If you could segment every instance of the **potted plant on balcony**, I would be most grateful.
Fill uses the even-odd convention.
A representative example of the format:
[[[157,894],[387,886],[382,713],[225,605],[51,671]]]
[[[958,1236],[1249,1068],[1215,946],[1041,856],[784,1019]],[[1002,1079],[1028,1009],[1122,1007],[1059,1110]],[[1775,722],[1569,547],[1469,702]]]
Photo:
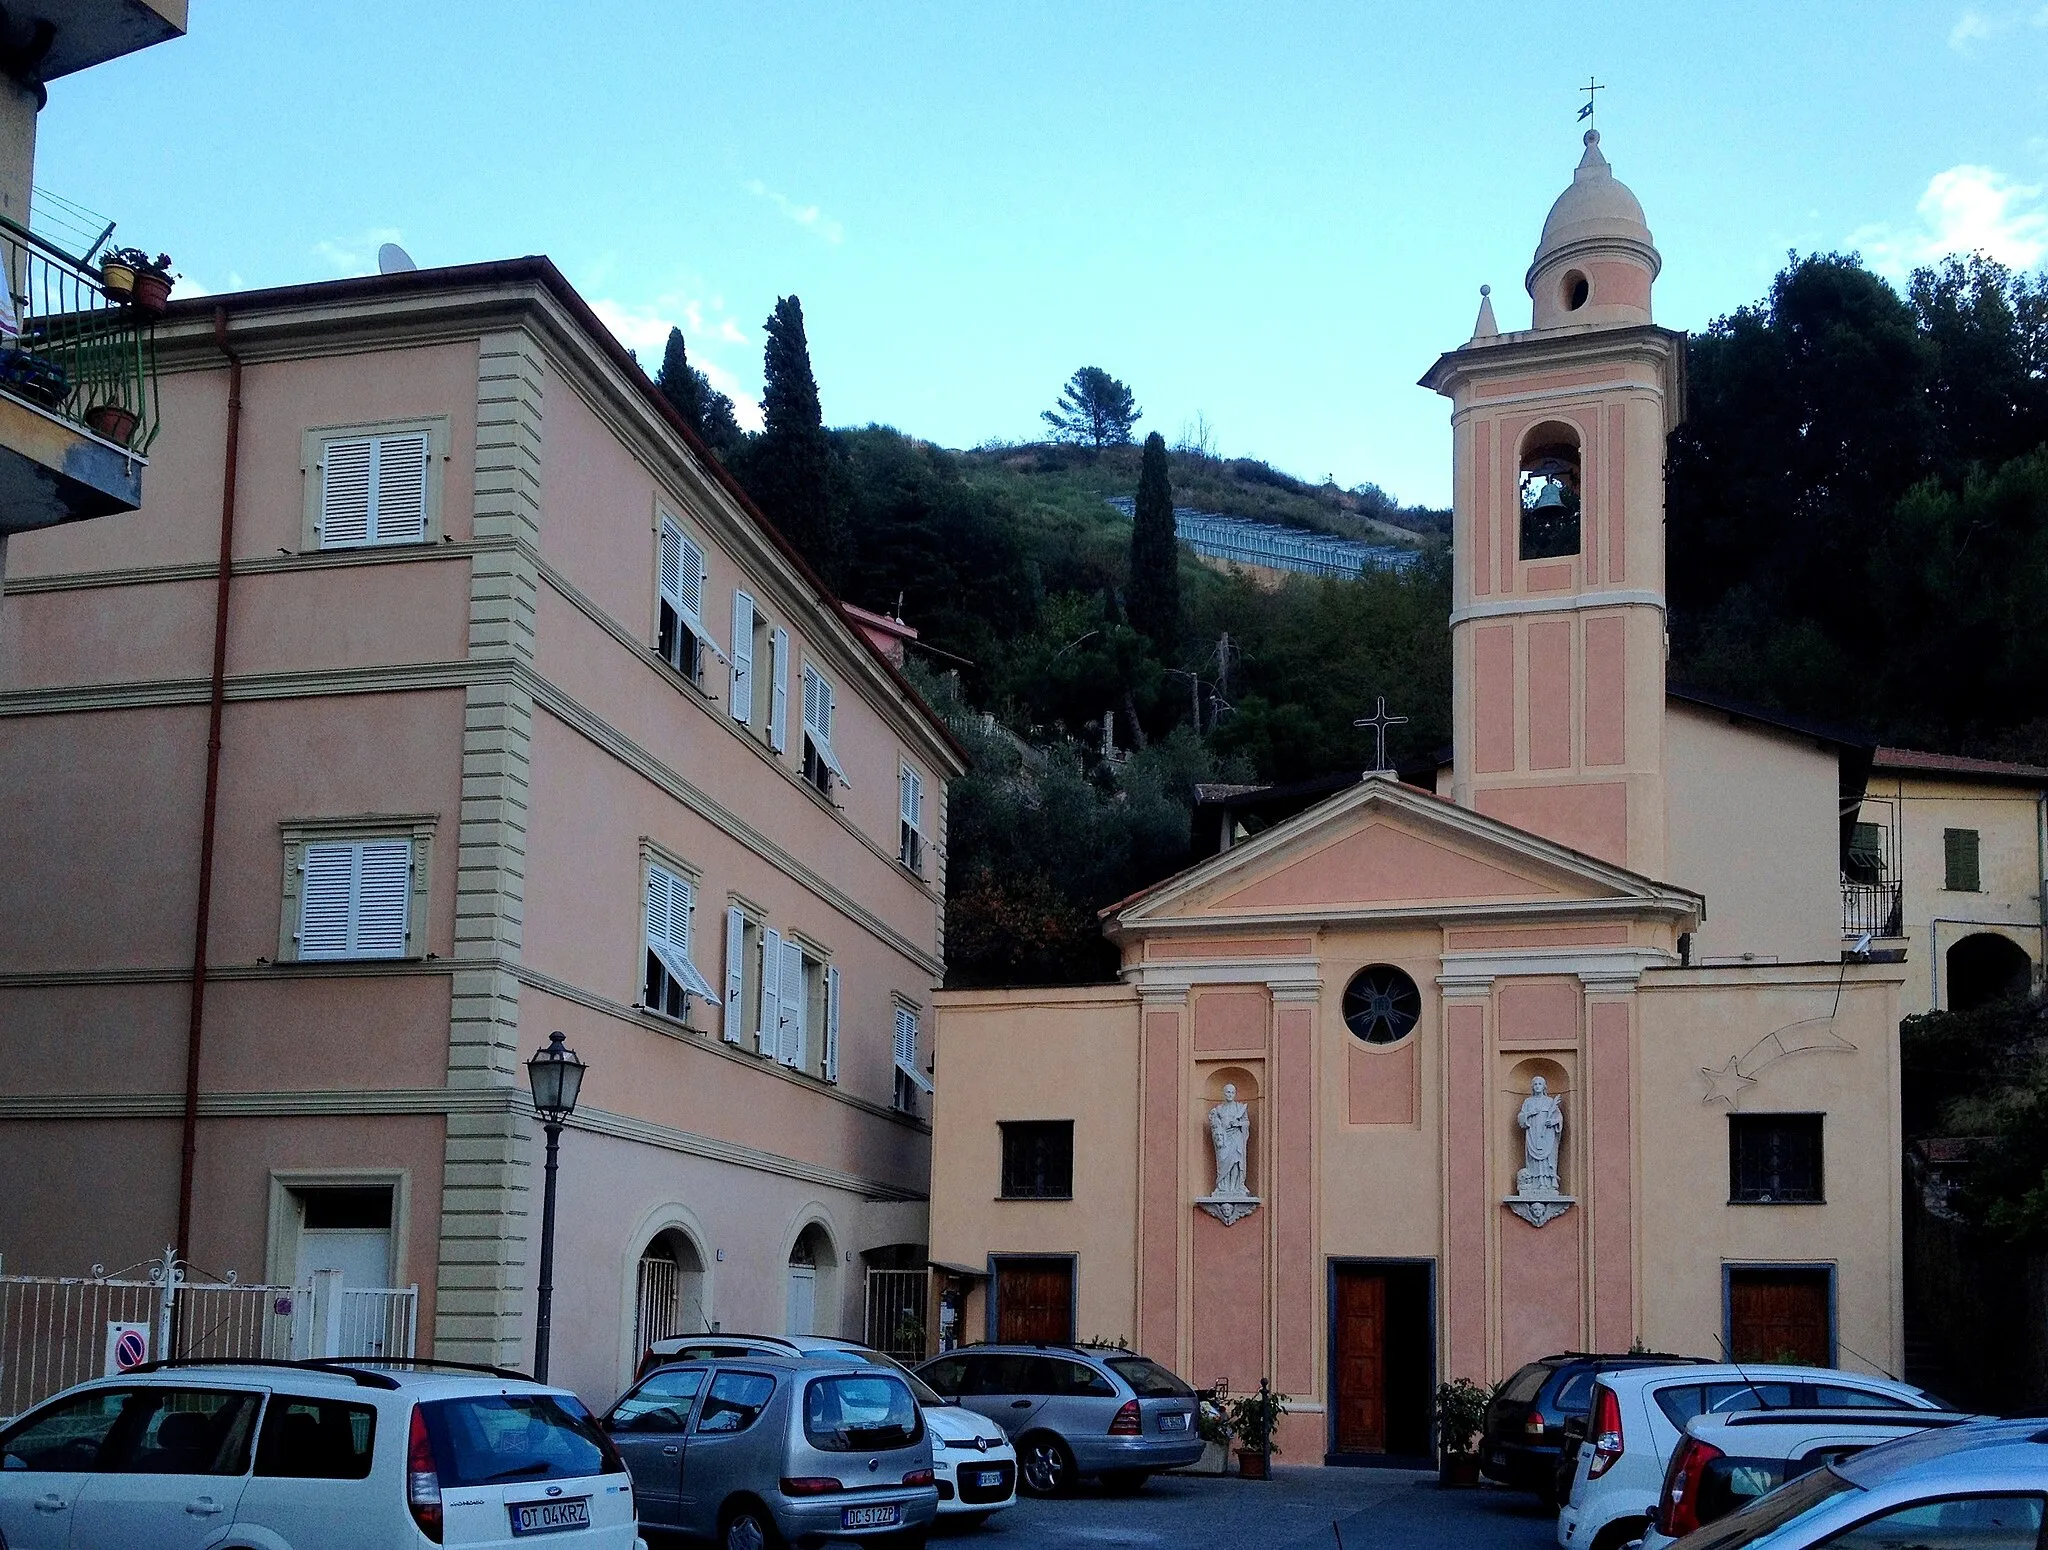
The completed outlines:
[[[100,260],[102,288],[109,297],[122,304],[131,303],[138,268],[150,264],[149,256],[140,249],[122,247],[109,249]]]
[[[1484,1431],[1486,1412],[1492,1397],[1489,1390],[1465,1378],[1438,1385],[1435,1400],[1435,1419],[1439,1449],[1439,1483],[1446,1486],[1477,1485],[1479,1477],[1479,1458],[1472,1444]]]
[[[160,252],[154,259],[137,266],[134,273],[133,293],[134,305],[138,311],[152,317],[161,316],[165,310],[175,279],[170,270],[171,257]]]
[[[1240,1477],[1250,1479],[1268,1479],[1270,1474],[1270,1456],[1279,1450],[1273,1439],[1278,1420],[1288,1397],[1275,1391],[1264,1380],[1256,1393],[1232,1399],[1227,1406],[1229,1429],[1236,1438]]]
[[[138,421],[136,413],[125,405],[109,402],[93,404],[85,413],[85,422],[90,429],[105,439],[125,447],[134,434]]]

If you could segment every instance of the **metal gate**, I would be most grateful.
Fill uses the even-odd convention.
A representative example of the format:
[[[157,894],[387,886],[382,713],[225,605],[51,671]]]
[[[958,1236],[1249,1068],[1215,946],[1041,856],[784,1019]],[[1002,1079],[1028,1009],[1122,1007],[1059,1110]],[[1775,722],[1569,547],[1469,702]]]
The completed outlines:
[[[416,1345],[417,1287],[374,1289],[344,1287],[337,1272],[317,1272],[303,1286],[243,1284],[232,1278],[195,1280],[192,1269],[168,1250],[160,1259],[110,1275],[97,1265],[89,1277],[40,1277],[0,1274],[0,1419],[19,1413],[64,1388],[154,1358],[270,1359],[339,1356],[410,1360]]]
[[[664,1254],[648,1254],[639,1261],[636,1312],[637,1353],[645,1354],[656,1341],[672,1338],[685,1332],[681,1290],[682,1269],[674,1259]]]
[[[921,1361],[927,1353],[926,1316],[929,1275],[927,1268],[911,1270],[871,1269],[867,1273],[865,1325],[868,1345],[903,1360]]]

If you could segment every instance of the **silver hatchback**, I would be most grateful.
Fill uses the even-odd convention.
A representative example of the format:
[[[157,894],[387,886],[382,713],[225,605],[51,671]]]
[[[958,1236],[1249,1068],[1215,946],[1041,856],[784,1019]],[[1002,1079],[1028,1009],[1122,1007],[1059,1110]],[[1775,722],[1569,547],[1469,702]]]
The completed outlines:
[[[1197,1395],[1184,1381],[1153,1360],[1129,1351],[1061,1347],[988,1345],[947,1353],[917,1368],[917,1375],[949,1401],[995,1420],[1016,1442],[1021,1486],[1032,1495],[1066,1494],[1082,1476],[1097,1476],[1110,1491],[1137,1491],[1152,1473],[1190,1465],[1200,1458],[1204,1445],[1196,1428]]]
[[[919,1406],[901,1375],[871,1365],[755,1352],[739,1358],[682,1363],[655,1369],[621,1398],[601,1423],[630,1468],[642,1526],[675,1530],[735,1550],[758,1550],[781,1541],[814,1543],[823,1537],[920,1547],[937,1510],[931,1444]]]

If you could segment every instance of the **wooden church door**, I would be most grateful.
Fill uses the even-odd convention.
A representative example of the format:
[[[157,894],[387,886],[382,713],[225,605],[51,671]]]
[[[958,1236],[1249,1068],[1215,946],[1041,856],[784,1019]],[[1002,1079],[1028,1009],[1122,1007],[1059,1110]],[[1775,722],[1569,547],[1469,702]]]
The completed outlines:
[[[1380,1272],[1341,1268],[1336,1275],[1335,1351],[1337,1411],[1335,1449],[1343,1454],[1377,1454],[1386,1452],[1386,1279]]]

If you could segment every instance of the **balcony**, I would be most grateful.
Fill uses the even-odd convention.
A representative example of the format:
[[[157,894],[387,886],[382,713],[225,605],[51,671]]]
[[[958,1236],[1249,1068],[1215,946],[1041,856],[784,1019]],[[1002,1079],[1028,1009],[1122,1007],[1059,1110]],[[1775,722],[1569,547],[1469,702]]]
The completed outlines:
[[[1844,878],[1841,884],[1842,902],[1842,935],[1845,940],[1859,939],[1867,934],[1875,938],[1895,938],[1903,936],[1902,919],[1902,887],[1898,881],[1859,882]]]
[[[0,535],[135,510],[141,503],[141,474],[159,427],[153,316],[107,296],[97,271],[14,222],[0,216],[0,261],[4,261],[11,307],[0,310]]]

